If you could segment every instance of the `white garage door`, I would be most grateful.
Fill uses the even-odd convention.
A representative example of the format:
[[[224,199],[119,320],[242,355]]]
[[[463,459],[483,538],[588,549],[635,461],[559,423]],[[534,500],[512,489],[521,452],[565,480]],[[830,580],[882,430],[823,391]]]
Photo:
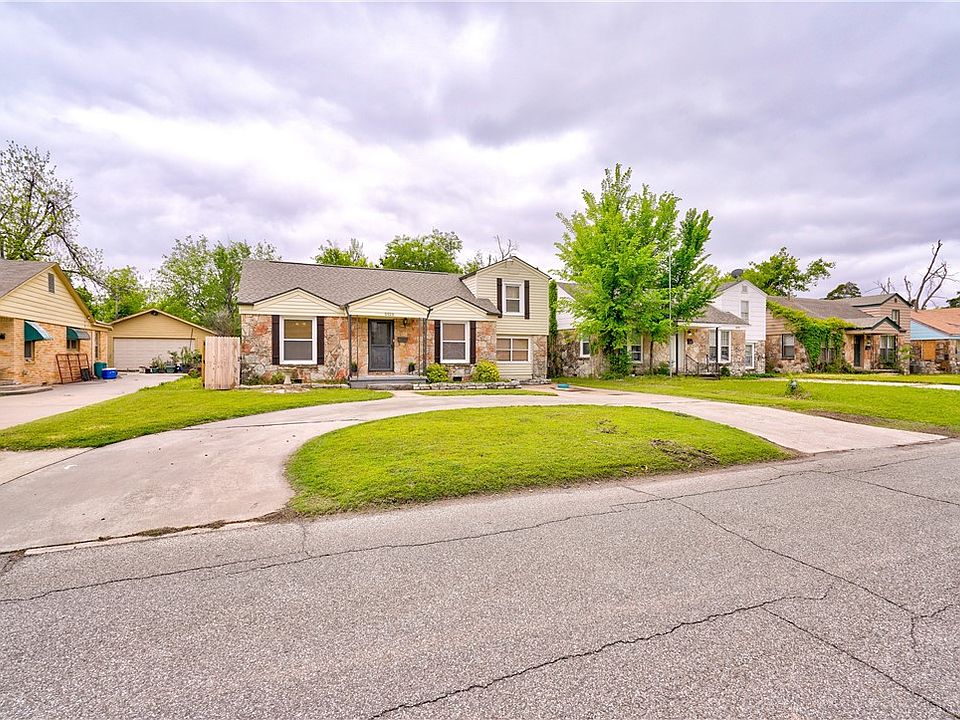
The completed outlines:
[[[195,341],[189,338],[177,339],[171,339],[115,338],[114,343],[114,366],[120,370],[136,370],[143,366],[149,366],[154,358],[159,356],[165,361],[170,361],[170,351],[179,352],[184,346],[194,350]]]

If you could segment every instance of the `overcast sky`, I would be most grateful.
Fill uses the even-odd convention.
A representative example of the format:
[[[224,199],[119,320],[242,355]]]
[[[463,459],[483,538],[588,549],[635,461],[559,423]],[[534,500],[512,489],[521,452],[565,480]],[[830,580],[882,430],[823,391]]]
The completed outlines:
[[[783,245],[806,259],[822,255],[838,265],[819,293],[849,279],[868,289],[880,278],[922,268],[931,243],[941,237],[960,270],[960,5],[369,5],[0,5],[0,138],[49,150],[78,193],[82,241],[103,250],[109,264],[155,268],[175,237],[203,233],[212,239],[268,240],[289,260],[310,260],[321,241],[359,238],[374,258],[395,234],[420,234],[434,227],[458,232],[469,252],[492,249],[495,233],[518,242],[520,255],[547,270],[557,267],[553,246],[562,231],[555,213],[578,209],[582,188],[598,189],[604,168],[619,162],[633,167],[635,183],[678,193],[685,205],[708,209],[715,217],[711,248],[716,265],[727,270],[767,256]]]

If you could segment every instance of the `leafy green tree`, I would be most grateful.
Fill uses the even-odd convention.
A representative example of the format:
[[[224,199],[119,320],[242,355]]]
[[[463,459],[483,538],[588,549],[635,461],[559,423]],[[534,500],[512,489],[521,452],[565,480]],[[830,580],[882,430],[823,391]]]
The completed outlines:
[[[858,285],[852,282],[846,282],[839,285],[832,290],[827,294],[825,299],[831,299],[829,300],[839,299],[854,298],[861,297],[862,293]]]
[[[830,276],[830,271],[835,267],[835,263],[818,258],[807,265],[805,269],[801,268],[799,259],[788,252],[786,247],[782,247],[779,251],[766,260],[759,263],[751,263],[742,276],[768,294],[783,296],[794,296],[801,292],[806,292],[819,281]]]
[[[97,288],[88,304],[95,317],[104,322],[108,322],[137,313],[147,308],[149,292],[137,270],[132,266],[110,269],[101,275]]]
[[[434,271],[438,272],[461,273],[461,268],[456,257],[462,249],[462,243],[455,232],[442,232],[434,228],[430,234],[419,236],[397,236],[387,244],[379,265],[384,268]]]
[[[239,333],[239,318],[237,299],[241,266],[244,259],[278,259],[275,248],[266,242],[252,246],[245,241],[219,242],[211,246],[204,234],[194,238],[189,235],[182,239],[176,239],[169,255],[165,255],[163,262],[157,273],[159,305],[162,309],[192,322],[204,325],[221,334],[230,335]]]
[[[356,238],[352,238],[347,248],[342,248],[332,241],[328,241],[320,248],[320,252],[314,257],[314,262],[320,264],[342,266],[372,267],[372,264],[365,255],[363,245]]]
[[[709,238],[710,215],[691,209],[677,226],[679,198],[671,193],[656,194],[645,184],[639,194],[630,190],[631,169],[618,166],[606,170],[599,198],[585,189],[582,195],[586,208],[567,217],[557,213],[565,229],[562,241],[556,244],[559,256],[564,265],[563,276],[578,285],[578,292],[567,303],[577,320],[578,332],[596,339],[615,374],[623,374],[631,368],[627,345],[631,339],[646,335],[653,341],[664,341],[675,331],[676,326],[694,318],[717,291],[717,271],[707,263],[704,248]]]
[[[955,298],[948,300],[948,306],[952,308],[960,308],[960,293]]]
[[[75,195],[70,182],[59,177],[49,154],[10,142],[0,153],[0,259],[55,261],[69,274],[91,279],[98,278],[99,253],[83,246],[77,240],[78,215],[74,207]]]

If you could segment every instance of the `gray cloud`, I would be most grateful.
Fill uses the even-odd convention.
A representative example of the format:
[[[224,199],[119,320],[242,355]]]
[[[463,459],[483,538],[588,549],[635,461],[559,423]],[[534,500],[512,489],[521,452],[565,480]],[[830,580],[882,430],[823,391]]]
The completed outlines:
[[[308,259],[322,240],[359,237],[374,254],[396,233],[420,233],[435,226],[458,231],[470,251],[491,248],[494,233],[519,241],[522,255],[547,268],[557,267],[552,248],[561,231],[554,214],[578,208],[581,188],[597,188],[604,167],[620,162],[634,167],[634,178],[715,214],[712,253],[721,267],[743,266],[785,245],[805,258],[823,255],[839,263],[823,290],[850,278],[868,289],[876,279],[923,267],[930,242],[943,237],[956,264],[960,262],[960,9],[953,5],[369,5],[151,5],[0,5],[1,137],[49,149],[79,192],[83,239],[104,249],[109,261],[155,268],[173,238],[189,233],[272,241],[288,259]]]

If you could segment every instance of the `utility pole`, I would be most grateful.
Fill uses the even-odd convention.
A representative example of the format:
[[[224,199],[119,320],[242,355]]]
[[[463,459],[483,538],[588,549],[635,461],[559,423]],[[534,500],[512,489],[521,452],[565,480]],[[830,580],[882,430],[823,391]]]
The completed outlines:
[[[678,362],[679,347],[676,341],[673,324],[672,311],[672,247],[673,241],[671,236],[668,247],[668,315],[670,330],[670,334],[668,344],[668,348],[672,356],[668,363],[668,376],[672,378],[674,371],[674,362]],[[673,348],[677,345],[676,349]]]

